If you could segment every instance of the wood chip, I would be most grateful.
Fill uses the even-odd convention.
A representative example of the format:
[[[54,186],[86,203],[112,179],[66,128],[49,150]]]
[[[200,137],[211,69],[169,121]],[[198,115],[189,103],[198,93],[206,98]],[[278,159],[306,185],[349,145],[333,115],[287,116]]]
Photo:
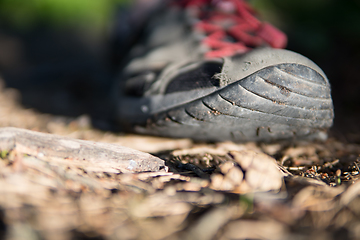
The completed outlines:
[[[284,235],[288,233],[288,230],[286,226],[277,222],[273,221],[262,221],[242,220],[238,220],[230,223],[225,227],[225,235],[223,239],[281,239]]]
[[[241,167],[245,172],[245,176],[244,178],[250,188],[254,191],[263,191],[278,190],[281,188],[283,181],[283,175],[280,170],[275,160],[269,156],[263,153],[256,152],[251,150],[245,150],[239,152],[233,151],[229,153],[234,157],[234,159]]]

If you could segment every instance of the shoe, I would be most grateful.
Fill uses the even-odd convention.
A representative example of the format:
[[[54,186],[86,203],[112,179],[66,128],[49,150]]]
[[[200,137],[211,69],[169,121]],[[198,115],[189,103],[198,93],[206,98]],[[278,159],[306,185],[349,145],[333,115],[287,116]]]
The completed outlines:
[[[119,77],[119,86],[116,94],[118,104],[115,113],[117,122],[126,129],[137,133],[180,138],[190,138],[203,141],[268,141],[299,138],[326,140],[326,130],[332,125],[334,116],[329,82],[323,71],[309,59],[301,55],[284,49],[287,40],[286,35],[268,23],[260,21],[254,16],[255,12],[245,1],[239,0],[214,1],[206,0],[188,0],[186,1],[172,1],[160,6],[144,28],[142,38],[130,51],[127,63]]]

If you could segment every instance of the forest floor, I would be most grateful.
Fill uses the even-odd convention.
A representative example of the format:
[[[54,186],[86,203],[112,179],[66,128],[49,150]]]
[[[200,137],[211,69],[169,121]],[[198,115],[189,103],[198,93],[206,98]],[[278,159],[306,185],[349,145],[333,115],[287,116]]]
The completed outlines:
[[[231,142],[211,143],[196,143],[189,139],[170,139],[139,135],[105,132],[92,128],[90,118],[85,115],[75,118],[70,118],[40,113],[20,106],[20,94],[14,89],[2,88],[0,94],[0,127],[16,127],[78,139],[116,144],[149,153],[165,161],[167,168],[158,172],[125,173],[77,167],[66,161],[59,164],[51,159],[45,162],[34,155],[1,150],[0,167],[0,239],[198,239],[360,239],[360,181],[360,146],[332,136],[324,142],[235,143]],[[252,165],[246,167],[243,159],[251,159]]]

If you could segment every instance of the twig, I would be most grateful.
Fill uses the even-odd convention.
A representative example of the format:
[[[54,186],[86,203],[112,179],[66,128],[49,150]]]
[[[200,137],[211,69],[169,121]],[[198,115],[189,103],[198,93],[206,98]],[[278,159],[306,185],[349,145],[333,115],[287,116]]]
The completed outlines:
[[[66,161],[67,164],[96,169],[99,171],[115,171],[123,173],[130,172],[158,171],[162,169],[166,169],[165,162],[161,159],[145,153],[129,148],[114,144],[95,142],[75,139],[49,134],[16,128],[8,127],[6,128],[0,128],[0,151],[15,149],[18,153],[31,155],[43,160],[52,161]]]

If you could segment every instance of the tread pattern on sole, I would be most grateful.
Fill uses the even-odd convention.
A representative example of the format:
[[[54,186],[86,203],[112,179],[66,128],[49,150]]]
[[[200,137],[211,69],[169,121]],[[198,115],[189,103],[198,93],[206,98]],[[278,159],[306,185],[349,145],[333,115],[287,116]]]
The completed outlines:
[[[280,104],[287,105],[300,108],[312,110],[327,110],[332,107],[332,103],[331,99],[327,98],[326,99],[314,98],[310,102],[308,97],[298,94],[284,87],[274,85],[270,83],[265,79],[260,76],[256,75],[243,80],[239,83],[242,87],[251,92],[259,96]],[[262,86],[262,91],[259,91],[256,87],[260,85]]]
[[[267,141],[277,139],[284,139],[309,136],[328,128],[332,125],[334,114],[330,91],[330,86],[326,79],[314,70],[306,66],[295,64],[282,64],[265,68],[245,78],[231,84],[213,93],[188,103],[154,115],[145,128],[138,128],[138,132],[173,137],[191,137],[198,140],[226,140],[241,141],[256,140]]]

